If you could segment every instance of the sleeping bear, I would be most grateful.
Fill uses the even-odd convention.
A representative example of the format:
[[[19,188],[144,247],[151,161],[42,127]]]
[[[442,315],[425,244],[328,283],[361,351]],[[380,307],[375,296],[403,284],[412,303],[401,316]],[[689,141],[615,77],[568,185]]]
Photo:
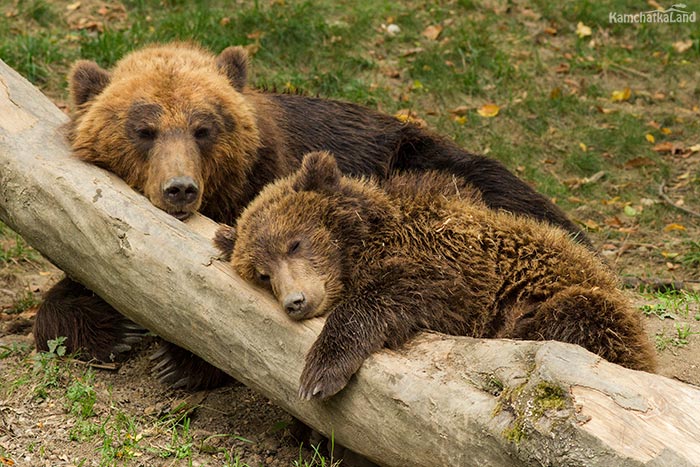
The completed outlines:
[[[615,276],[589,249],[573,241],[567,232],[533,219],[487,208],[479,191],[451,173],[433,171],[396,174],[387,179],[344,177],[335,159],[327,151],[307,154],[298,171],[266,187],[242,213],[234,230],[225,227],[217,232],[215,243],[243,279],[272,292],[287,315],[296,321],[327,314],[325,326],[308,353],[299,388],[300,398],[327,398],[340,391],[369,355],[385,346],[397,348],[421,330],[428,329],[449,334],[479,337],[561,341],[578,344],[610,361],[634,369],[654,371],[655,354],[639,318],[621,293]]]

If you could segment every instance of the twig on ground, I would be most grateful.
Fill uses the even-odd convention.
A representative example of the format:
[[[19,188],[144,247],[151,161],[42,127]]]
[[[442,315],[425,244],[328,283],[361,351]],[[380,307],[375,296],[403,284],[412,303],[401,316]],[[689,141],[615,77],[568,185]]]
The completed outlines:
[[[700,213],[682,206],[676,205],[673,201],[665,192],[665,182],[662,182],[659,186],[658,192],[663,201],[669,205],[686,213],[696,217],[700,217]]]

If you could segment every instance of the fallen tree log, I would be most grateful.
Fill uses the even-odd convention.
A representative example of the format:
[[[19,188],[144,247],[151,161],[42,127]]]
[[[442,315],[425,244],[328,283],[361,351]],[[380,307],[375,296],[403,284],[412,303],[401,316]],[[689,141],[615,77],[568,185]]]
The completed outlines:
[[[321,318],[299,323],[289,321],[269,296],[244,284],[218,256],[211,244],[214,224],[201,217],[186,225],[160,211],[111,174],[71,158],[60,128],[67,118],[26,81],[0,61],[0,219],[71,276],[85,284],[134,321],[202,357],[264,395],[311,426],[349,448],[387,466],[535,466],[687,466],[700,464],[700,389],[671,379],[615,366],[576,346],[553,342],[523,342],[450,337],[425,333],[397,352],[385,350],[368,359],[344,391],[326,402],[301,402],[296,395],[304,357],[323,325]]]

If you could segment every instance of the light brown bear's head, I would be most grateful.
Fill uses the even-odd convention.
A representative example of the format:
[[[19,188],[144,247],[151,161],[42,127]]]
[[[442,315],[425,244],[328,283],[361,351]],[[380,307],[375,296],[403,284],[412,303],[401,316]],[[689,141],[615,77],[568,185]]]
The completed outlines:
[[[374,183],[342,177],[334,158],[324,151],[306,154],[299,170],[288,177],[267,186],[242,214],[237,223],[234,241],[230,227],[218,232],[215,243],[226,254],[232,253],[231,263],[241,277],[247,281],[270,290],[291,318],[299,320],[326,314],[342,298],[343,292],[355,275],[353,269],[363,248],[363,241],[371,236],[380,221],[391,209],[384,193]]]
[[[69,75],[70,88],[76,111],[70,126],[69,138],[76,156],[113,172],[146,196],[157,207],[180,219],[184,219],[207,203],[208,198],[225,184],[225,189],[243,192],[260,139],[253,111],[241,93],[245,85],[247,58],[244,49],[233,47],[226,49],[217,57],[192,44],[178,43],[159,46],[151,46],[127,55],[109,72],[90,61],[78,61]]]

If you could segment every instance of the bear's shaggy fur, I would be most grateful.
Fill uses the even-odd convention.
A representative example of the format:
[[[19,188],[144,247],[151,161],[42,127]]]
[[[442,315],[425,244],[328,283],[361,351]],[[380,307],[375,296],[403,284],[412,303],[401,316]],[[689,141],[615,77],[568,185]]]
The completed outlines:
[[[69,126],[69,139],[76,157],[112,171],[146,196],[156,206],[182,220],[197,210],[219,222],[233,224],[241,211],[266,184],[298,168],[302,154],[315,150],[332,150],[342,173],[385,178],[395,172],[437,170],[447,172],[476,187],[489,207],[525,214],[563,227],[585,244],[587,240],[558,208],[494,160],[466,152],[452,142],[428,131],[359,105],[318,98],[258,91],[247,87],[247,56],[242,48],[230,47],[217,56],[189,43],[149,46],[125,56],[110,72],[91,61],[78,61],[69,75],[70,89],[76,109]],[[50,292],[36,314],[35,339],[39,349],[47,349],[47,341],[63,334],[69,352],[80,350],[88,357],[110,360],[136,338],[132,324],[88,290],[66,278]],[[199,360],[190,353],[174,348],[161,354],[161,375],[170,382],[191,387],[218,384],[219,379],[202,376]]]
[[[656,357],[639,319],[627,303],[613,274],[588,249],[574,242],[566,232],[533,220],[486,208],[476,191],[453,176],[437,172],[398,174],[383,182],[343,177],[331,154],[319,152],[306,155],[300,171],[265,188],[241,215],[235,230],[235,242],[227,229],[219,233],[214,243],[231,257],[232,266],[247,281],[269,289],[294,320],[329,314],[324,328],[308,354],[301,379],[300,396],[326,398],[341,390],[367,357],[384,346],[397,348],[422,328],[456,335],[563,341],[581,345],[610,361],[635,369],[653,371]]]

